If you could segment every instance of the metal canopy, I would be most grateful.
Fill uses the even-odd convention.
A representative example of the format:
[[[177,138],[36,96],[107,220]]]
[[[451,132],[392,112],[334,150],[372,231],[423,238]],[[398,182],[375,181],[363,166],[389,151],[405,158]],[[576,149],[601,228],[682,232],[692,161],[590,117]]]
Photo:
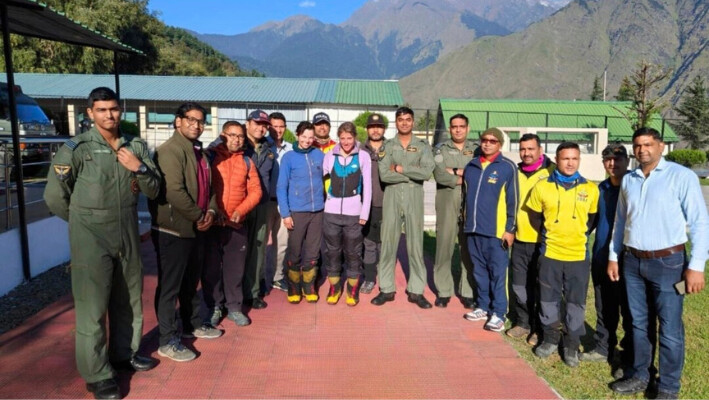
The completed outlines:
[[[34,0],[0,0],[0,4],[4,3],[7,8],[8,29],[10,33],[73,44],[129,53],[143,54],[141,51],[122,43],[116,39],[89,28],[80,22],[70,19],[64,14]]]
[[[0,0],[0,31],[2,32],[3,50],[7,75],[8,88],[15,87],[10,38],[10,33],[84,46],[94,47],[114,51],[114,62],[115,84],[116,93],[120,96],[118,65],[118,52],[142,54],[142,52],[71,19],[42,3],[32,0]],[[18,121],[14,91],[9,89],[8,93],[10,121],[12,129],[13,151],[17,180],[17,195],[20,235],[23,269],[24,276],[27,281],[31,279],[30,260],[24,190],[24,180],[22,170],[22,162],[20,150]]]

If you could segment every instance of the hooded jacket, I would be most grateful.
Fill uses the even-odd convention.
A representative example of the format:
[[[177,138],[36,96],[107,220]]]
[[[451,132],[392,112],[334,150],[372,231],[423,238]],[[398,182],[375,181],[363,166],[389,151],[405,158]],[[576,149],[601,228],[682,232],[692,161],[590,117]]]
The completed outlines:
[[[213,188],[216,198],[219,214],[229,220],[235,211],[242,219],[260,202],[262,194],[261,184],[258,172],[254,162],[246,163],[243,150],[231,153],[223,142],[212,150],[214,157],[212,163]]]

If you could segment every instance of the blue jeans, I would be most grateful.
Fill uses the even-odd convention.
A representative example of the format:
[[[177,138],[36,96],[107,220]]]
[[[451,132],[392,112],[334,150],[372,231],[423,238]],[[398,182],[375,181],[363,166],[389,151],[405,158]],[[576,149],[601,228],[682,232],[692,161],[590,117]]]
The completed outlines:
[[[681,280],[686,263],[686,257],[683,252],[656,259],[639,259],[627,250],[624,254],[624,274],[630,312],[632,316],[634,352],[633,377],[649,382],[648,370],[652,361],[652,347],[648,335],[648,325],[655,322],[648,320],[648,304],[654,304],[660,322],[659,333],[659,376],[658,391],[678,393],[680,389],[680,378],[684,363],[685,344],[684,339],[684,328],[682,318],[683,296],[678,294],[672,285]]]

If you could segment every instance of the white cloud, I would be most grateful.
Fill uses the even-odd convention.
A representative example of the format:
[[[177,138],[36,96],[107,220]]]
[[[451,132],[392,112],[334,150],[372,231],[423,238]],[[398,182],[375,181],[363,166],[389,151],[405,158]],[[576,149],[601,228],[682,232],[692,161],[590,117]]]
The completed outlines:
[[[303,1],[299,3],[299,7],[304,8],[315,7],[316,5],[317,4],[313,1]]]

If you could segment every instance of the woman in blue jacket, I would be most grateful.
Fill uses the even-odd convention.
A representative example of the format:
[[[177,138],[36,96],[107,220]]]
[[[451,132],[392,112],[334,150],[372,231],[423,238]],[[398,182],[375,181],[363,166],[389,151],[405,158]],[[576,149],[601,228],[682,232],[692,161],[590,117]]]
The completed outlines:
[[[324,201],[323,175],[322,168],[324,156],[323,152],[312,146],[314,139],[314,127],[309,121],[301,121],[296,129],[297,142],[292,151],[285,153],[281,161],[277,187],[277,194],[279,210],[289,234],[286,256],[286,263],[288,271],[288,302],[295,304],[301,302],[301,292],[307,302],[314,303],[319,299],[315,284],[320,246],[321,247]]]

